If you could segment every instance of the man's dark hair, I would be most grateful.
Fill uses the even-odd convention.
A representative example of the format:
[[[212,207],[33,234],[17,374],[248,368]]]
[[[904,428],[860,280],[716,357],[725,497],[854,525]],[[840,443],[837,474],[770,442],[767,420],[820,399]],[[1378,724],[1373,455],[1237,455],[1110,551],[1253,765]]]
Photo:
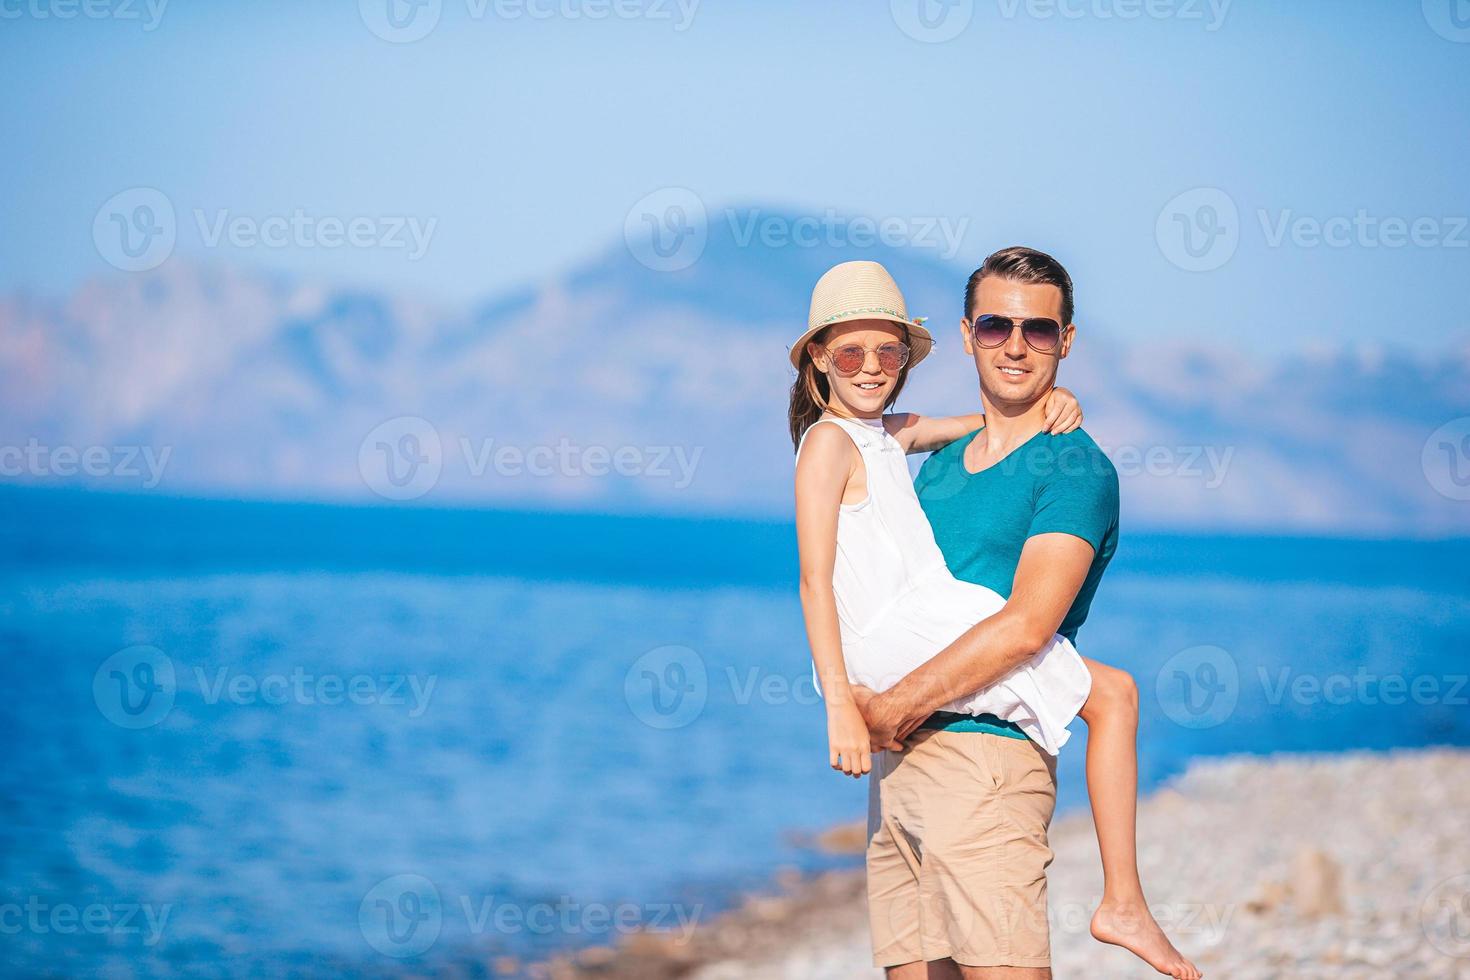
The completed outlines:
[[[972,274],[967,282],[965,294],[964,317],[969,320],[973,312],[974,298],[980,284],[986,278],[997,278],[1025,284],[1049,284],[1059,288],[1062,299],[1062,327],[1071,324],[1074,313],[1073,283],[1065,268],[1052,256],[1037,250],[1021,246],[1013,246],[998,251],[987,257],[981,267]]]

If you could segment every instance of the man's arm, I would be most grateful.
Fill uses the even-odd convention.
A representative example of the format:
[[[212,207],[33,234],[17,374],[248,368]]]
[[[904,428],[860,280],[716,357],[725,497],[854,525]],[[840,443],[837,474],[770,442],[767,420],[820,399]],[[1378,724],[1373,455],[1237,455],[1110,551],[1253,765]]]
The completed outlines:
[[[1050,642],[1072,605],[1091,567],[1094,550],[1087,540],[1066,532],[1038,533],[1026,541],[1017,568],[1011,596],[1001,611],[977,624],[889,690],[870,699],[864,711],[874,746],[888,747],[907,736],[935,710],[956,699],[990,686],[1040,651]]]

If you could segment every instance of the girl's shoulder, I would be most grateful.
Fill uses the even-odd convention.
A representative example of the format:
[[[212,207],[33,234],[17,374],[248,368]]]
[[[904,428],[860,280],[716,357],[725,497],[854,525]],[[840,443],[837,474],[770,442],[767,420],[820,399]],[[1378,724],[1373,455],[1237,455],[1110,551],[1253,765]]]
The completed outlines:
[[[855,434],[847,428],[848,424],[845,420],[830,416],[824,416],[813,423],[803,435],[797,451],[798,460],[807,452],[815,452],[824,456],[831,455],[844,454],[857,448]]]
[[[795,476],[798,498],[802,495],[804,486],[810,492],[819,492],[820,487],[844,485],[862,465],[860,452],[853,435],[840,424],[824,424],[819,421],[808,428],[802,438],[796,454]]]

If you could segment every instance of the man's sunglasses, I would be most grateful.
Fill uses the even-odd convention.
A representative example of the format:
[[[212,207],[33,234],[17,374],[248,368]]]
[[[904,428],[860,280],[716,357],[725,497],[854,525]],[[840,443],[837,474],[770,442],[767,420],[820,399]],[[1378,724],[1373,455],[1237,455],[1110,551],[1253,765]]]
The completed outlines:
[[[885,374],[896,375],[908,362],[911,354],[909,346],[900,342],[890,342],[881,345],[875,349],[852,344],[827,349],[834,368],[840,375],[847,376],[853,375],[861,371],[866,361],[867,353],[871,350],[876,350],[879,367]]]
[[[997,348],[1007,343],[1018,324],[1024,340],[1033,349],[1041,353],[1050,353],[1057,348],[1063,327],[1054,319],[1041,317],[1018,320],[1005,316],[988,314],[977,317],[971,326],[971,334],[976,344],[983,348]]]

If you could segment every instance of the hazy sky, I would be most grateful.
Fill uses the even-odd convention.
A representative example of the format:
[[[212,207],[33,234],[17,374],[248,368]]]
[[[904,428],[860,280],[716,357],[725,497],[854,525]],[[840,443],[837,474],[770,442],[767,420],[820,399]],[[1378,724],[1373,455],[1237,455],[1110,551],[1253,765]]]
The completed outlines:
[[[731,207],[759,204],[804,215],[884,218],[915,246],[971,265],[992,248],[1020,240],[1054,250],[1139,335],[1226,333],[1269,348],[1337,338],[1411,343],[1470,330],[1470,179],[1470,5],[1463,1],[1078,0],[459,0],[212,3],[184,0],[0,0],[0,129],[4,134],[0,289],[63,293],[91,274],[119,274],[96,242],[110,221],[145,220],[135,188],[156,189],[174,210],[175,255],[241,263],[459,303],[556,273],[621,240],[631,208],[661,187],[689,188],[716,221]],[[360,244],[333,247],[326,219],[359,223]],[[255,240],[293,223],[281,246]]]

